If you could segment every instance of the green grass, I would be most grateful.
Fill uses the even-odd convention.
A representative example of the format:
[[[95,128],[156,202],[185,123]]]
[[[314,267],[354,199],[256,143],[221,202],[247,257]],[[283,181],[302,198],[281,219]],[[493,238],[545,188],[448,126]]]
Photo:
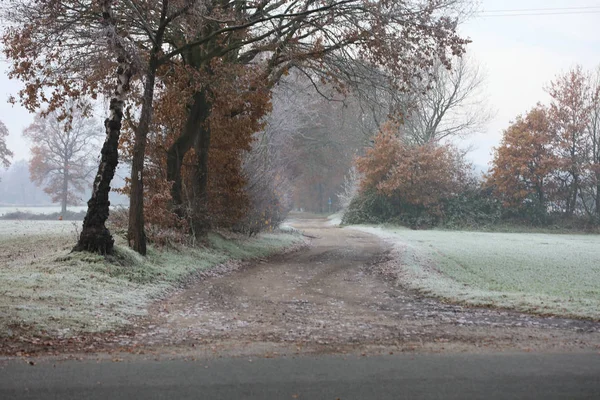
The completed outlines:
[[[387,238],[394,242],[402,260],[406,282],[411,286],[430,294],[475,305],[490,305],[514,308],[531,312],[600,319],[600,235],[576,235],[529,233],[497,233],[430,230],[426,231],[417,231],[401,228],[363,228],[362,229]]]
[[[11,227],[10,231],[0,237],[0,337],[20,334],[24,329],[31,334],[46,333],[66,337],[85,332],[97,332],[117,329],[129,324],[132,317],[146,315],[148,304],[197,272],[209,269],[230,260],[237,260],[268,256],[301,241],[301,235],[285,233],[266,234],[250,239],[229,240],[217,235],[209,235],[209,245],[205,248],[182,248],[178,250],[158,250],[150,247],[147,257],[142,257],[122,244],[116,247],[115,255],[107,259],[100,256],[84,253],[69,253],[75,239],[61,229],[55,230],[50,234],[34,234],[29,230],[19,234]]]

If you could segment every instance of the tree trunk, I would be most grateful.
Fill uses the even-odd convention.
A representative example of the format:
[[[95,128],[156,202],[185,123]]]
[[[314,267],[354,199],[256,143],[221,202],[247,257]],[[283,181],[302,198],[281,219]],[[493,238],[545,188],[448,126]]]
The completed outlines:
[[[571,205],[569,215],[571,217],[573,216],[577,207],[577,201],[579,190],[579,182],[578,175],[574,173],[573,176],[573,187],[571,197]]]
[[[124,102],[127,93],[130,89],[130,81],[134,73],[134,67],[127,52],[120,43],[117,34],[111,8],[111,1],[106,0],[101,2],[103,23],[107,28],[107,40],[110,46],[114,46],[118,55],[117,79],[117,84],[109,108],[109,116],[105,121],[106,138],[101,151],[101,159],[94,182],[91,198],[88,202],[88,209],[83,224],[83,228],[74,251],[86,251],[104,254],[112,254],[114,247],[114,239],[105,225],[109,215],[109,200],[110,184],[113,178],[118,162],[118,148]]]
[[[156,74],[159,64],[158,55],[162,50],[162,46],[164,33],[168,23],[167,13],[169,5],[169,0],[163,0],[160,23],[154,38],[154,43],[150,55],[144,90],[140,120],[134,135],[134,141],[132,161],[130,203],[128,233],[128,241],[130,248],[142,255],[146,255],[146,236],[144,230],[144,197],[143,174],[147,137],[152,119],[153,109],[153,100]]]
[[[596,178],[597,182],[596,186],[595,201],[595,207],[596,223],[600,223],[600,176],[597,175]]]
[[[69,178],[67,162],[66,164],[65,162],[63,173],[62,193],[61,200],[61,214],[63,218],[66,213],[67,209],[68,191],[68,180]]]
[[[109,215],[109,201],[110,183],[114,175],[118,162],[118,147],[124,103],[121,96],[117,95],[110,101],[110,117],[105,120],[105,127],[107,136],[101,151],[101,160],[93,187],[92,195],[88,203],[88,209],[84,221],[82,231],[74,251],[86,251],[104,254],[113,254],[114,239],[105,225]],[[117,93],[123,92],[123,87],[128,87],[132,72],[130,68],[119,66],[118,71],[119,80],[121,89],[117,88]]]
[[[196,237],[200,237],[206,235],[210,226],[208,215],[208,165],[210,141],[211,137],[210,127],[206,123],[201,126],[194,146],[196,158],[192,180],[194,200],[193,201],[192,227],[193,232]]]
[[[146,238],[144,230],[144,197],[143,174],[145,151],[147,136],[152,118],[154,86],[155,86],[156,66],[152,62],[147,73],[143,98],[142,110],[139,123],[134,135],[134,140],[131,175],[130,202],[128,232],[128,239],[129,247],[140,254],[145,255],[147,250],[146,245]]]
[[[188,111],[188,115],[184,129],[181,135],[171,146],[167,152],[167,181],[172,182],[171,193],[174,211],[181,217],[185,217],[184,208],[183,189],[181,171],[184,158],[188,151],[193,147],[202,128],[206,123],[210,110],[210,106],[207,100],[205,91],[201,91],[194,94],[192,104]]]

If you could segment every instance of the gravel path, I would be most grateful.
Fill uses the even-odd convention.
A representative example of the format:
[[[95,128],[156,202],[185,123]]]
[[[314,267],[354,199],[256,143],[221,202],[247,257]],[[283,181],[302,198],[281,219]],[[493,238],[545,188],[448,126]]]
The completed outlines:
[[[308,249],[248,265],[235,272],[198,281],[168,299],[155,304],[150,311],[150,317],[139,323],[133,335],[121,338],[121,344],[157,348],[187,349],[203,345],[240,352],[269,352],[290,345],[298,351],[321,352],[342,352],[376,348],[388,351],[489,351],[508,350],[559,351],[598,350],[600,346],[600,322],[535,316],[504,310],[465,307],[422,296],[397,284],[395,273],[400,273],[402,266],[390,256],[389,247],[377,237],[350,229],[327,226],[326,220],[315,218],[292,221],[292,225],[315,238]]]

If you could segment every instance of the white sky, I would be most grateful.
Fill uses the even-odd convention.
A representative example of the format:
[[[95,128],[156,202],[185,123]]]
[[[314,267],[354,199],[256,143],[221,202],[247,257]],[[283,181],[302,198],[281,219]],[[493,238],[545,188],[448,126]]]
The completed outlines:
[[[487,132],[470,137],[467,141],[475,146],[469,157],[475,163],[486,167],[491,158],[492,147],[498,145],[503,131],[517,115],[524,113],[534,106],[538,101],[547,102],[549,97],[543,88],[558,74],[565,71],[578,64],[590,70],[600,65],[600,8],[596,8],[596,13],[582,9],[586,14],[575,14],[473,18],[462,27],[461,33],[473,41],[468,50],[471,55],[482,64],[487,73],[487,90],[490,105],[496,112],[496,117],[489,123]],[[483,11],[502,10],[600,6],[600,0],[482,0],[480,6]],[[568,12],[566,11],[546,11],[550,12]]]
[[[471,161],[485,167],[491,158],[491,148],[499,143],[502,132],[517,115],[525,112],[539,101],[546,102],[548,98],[544,88],[556,75],[580,63],[588,70],[600,65],[600,13],[588,12],[584,14],[495,17],[475,17],[461,28],[461,33],[473,41],[468,51],[487,71],[487,90],[489,97],[489,104],[496,112],[496,116],[490,123],[486,132],[471,137],[467,141],[475,147],[470,155]],[[6,77],[6,64],[0,60],[0,118],[9,129],[8,146],[15,154],[14,160],[29,159],[28,143],[21,138],[21,132],[33,119],[31,115],[19,106],[12,106],[5,101],[10,94],[16,94],[20,86]],[[600,0],[484,0],[479,2],[482,10],[502,10],[600,6]]]

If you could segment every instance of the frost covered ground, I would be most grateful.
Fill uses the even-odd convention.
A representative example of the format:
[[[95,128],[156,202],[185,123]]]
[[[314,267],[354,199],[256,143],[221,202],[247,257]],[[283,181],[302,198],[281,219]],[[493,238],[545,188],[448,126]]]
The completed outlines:
[[[11,213],[18,212],[25,212],[35,214],[50,214],[57,213],[61,211],[60,205],[55,205],[53,206],[0,206],[0,216]],[[70,206],[67,210],[74,212],[79,212],[87,210],[87,206]]]
[[[393,243],[395,256],[401,260],[402,283],[429,294],[474,305],[492,305],[539,313],[600,319],[600,235],[577,235],[468,232],[431,230],[416,231],[403,228],[390,228],[361,226],[352,228],[377,235]]]
[[[25,220],[0,220],[0,243],[6,240],[21,237],[29,237],[38,235],[51,236],[55,235],[64,236],[70,236],[72,240],[77,237],[77,233],[81,231],[82,222],[69,221]]]
[[[83,253],[70,253],[80,225],[61,221],[0,221],[0,338],[25,334],[32,335],[46,333],[56,337],[67,337],[84,332],[98,332],[116,329],[127,325],[132,317],[145,315],[149,303],[180,283],[191,275],[203,271],[212,271],[212,267],[235,260],[267,256],[302,241],[300,235],[287,233],[267,234],[252,239],[240,238],[229,240],[217,234],[210,237],[210,248],[185,248],[167,251],[150,250],[146,258],[141,257],[121,244],[117,249],[117,255],[109,262],[102,257]]]
[[[327,221],[326,225],[329,226],[339,226],[342,222],[343,213],[339,212],[338,213],[332,214],[327,217]]]

